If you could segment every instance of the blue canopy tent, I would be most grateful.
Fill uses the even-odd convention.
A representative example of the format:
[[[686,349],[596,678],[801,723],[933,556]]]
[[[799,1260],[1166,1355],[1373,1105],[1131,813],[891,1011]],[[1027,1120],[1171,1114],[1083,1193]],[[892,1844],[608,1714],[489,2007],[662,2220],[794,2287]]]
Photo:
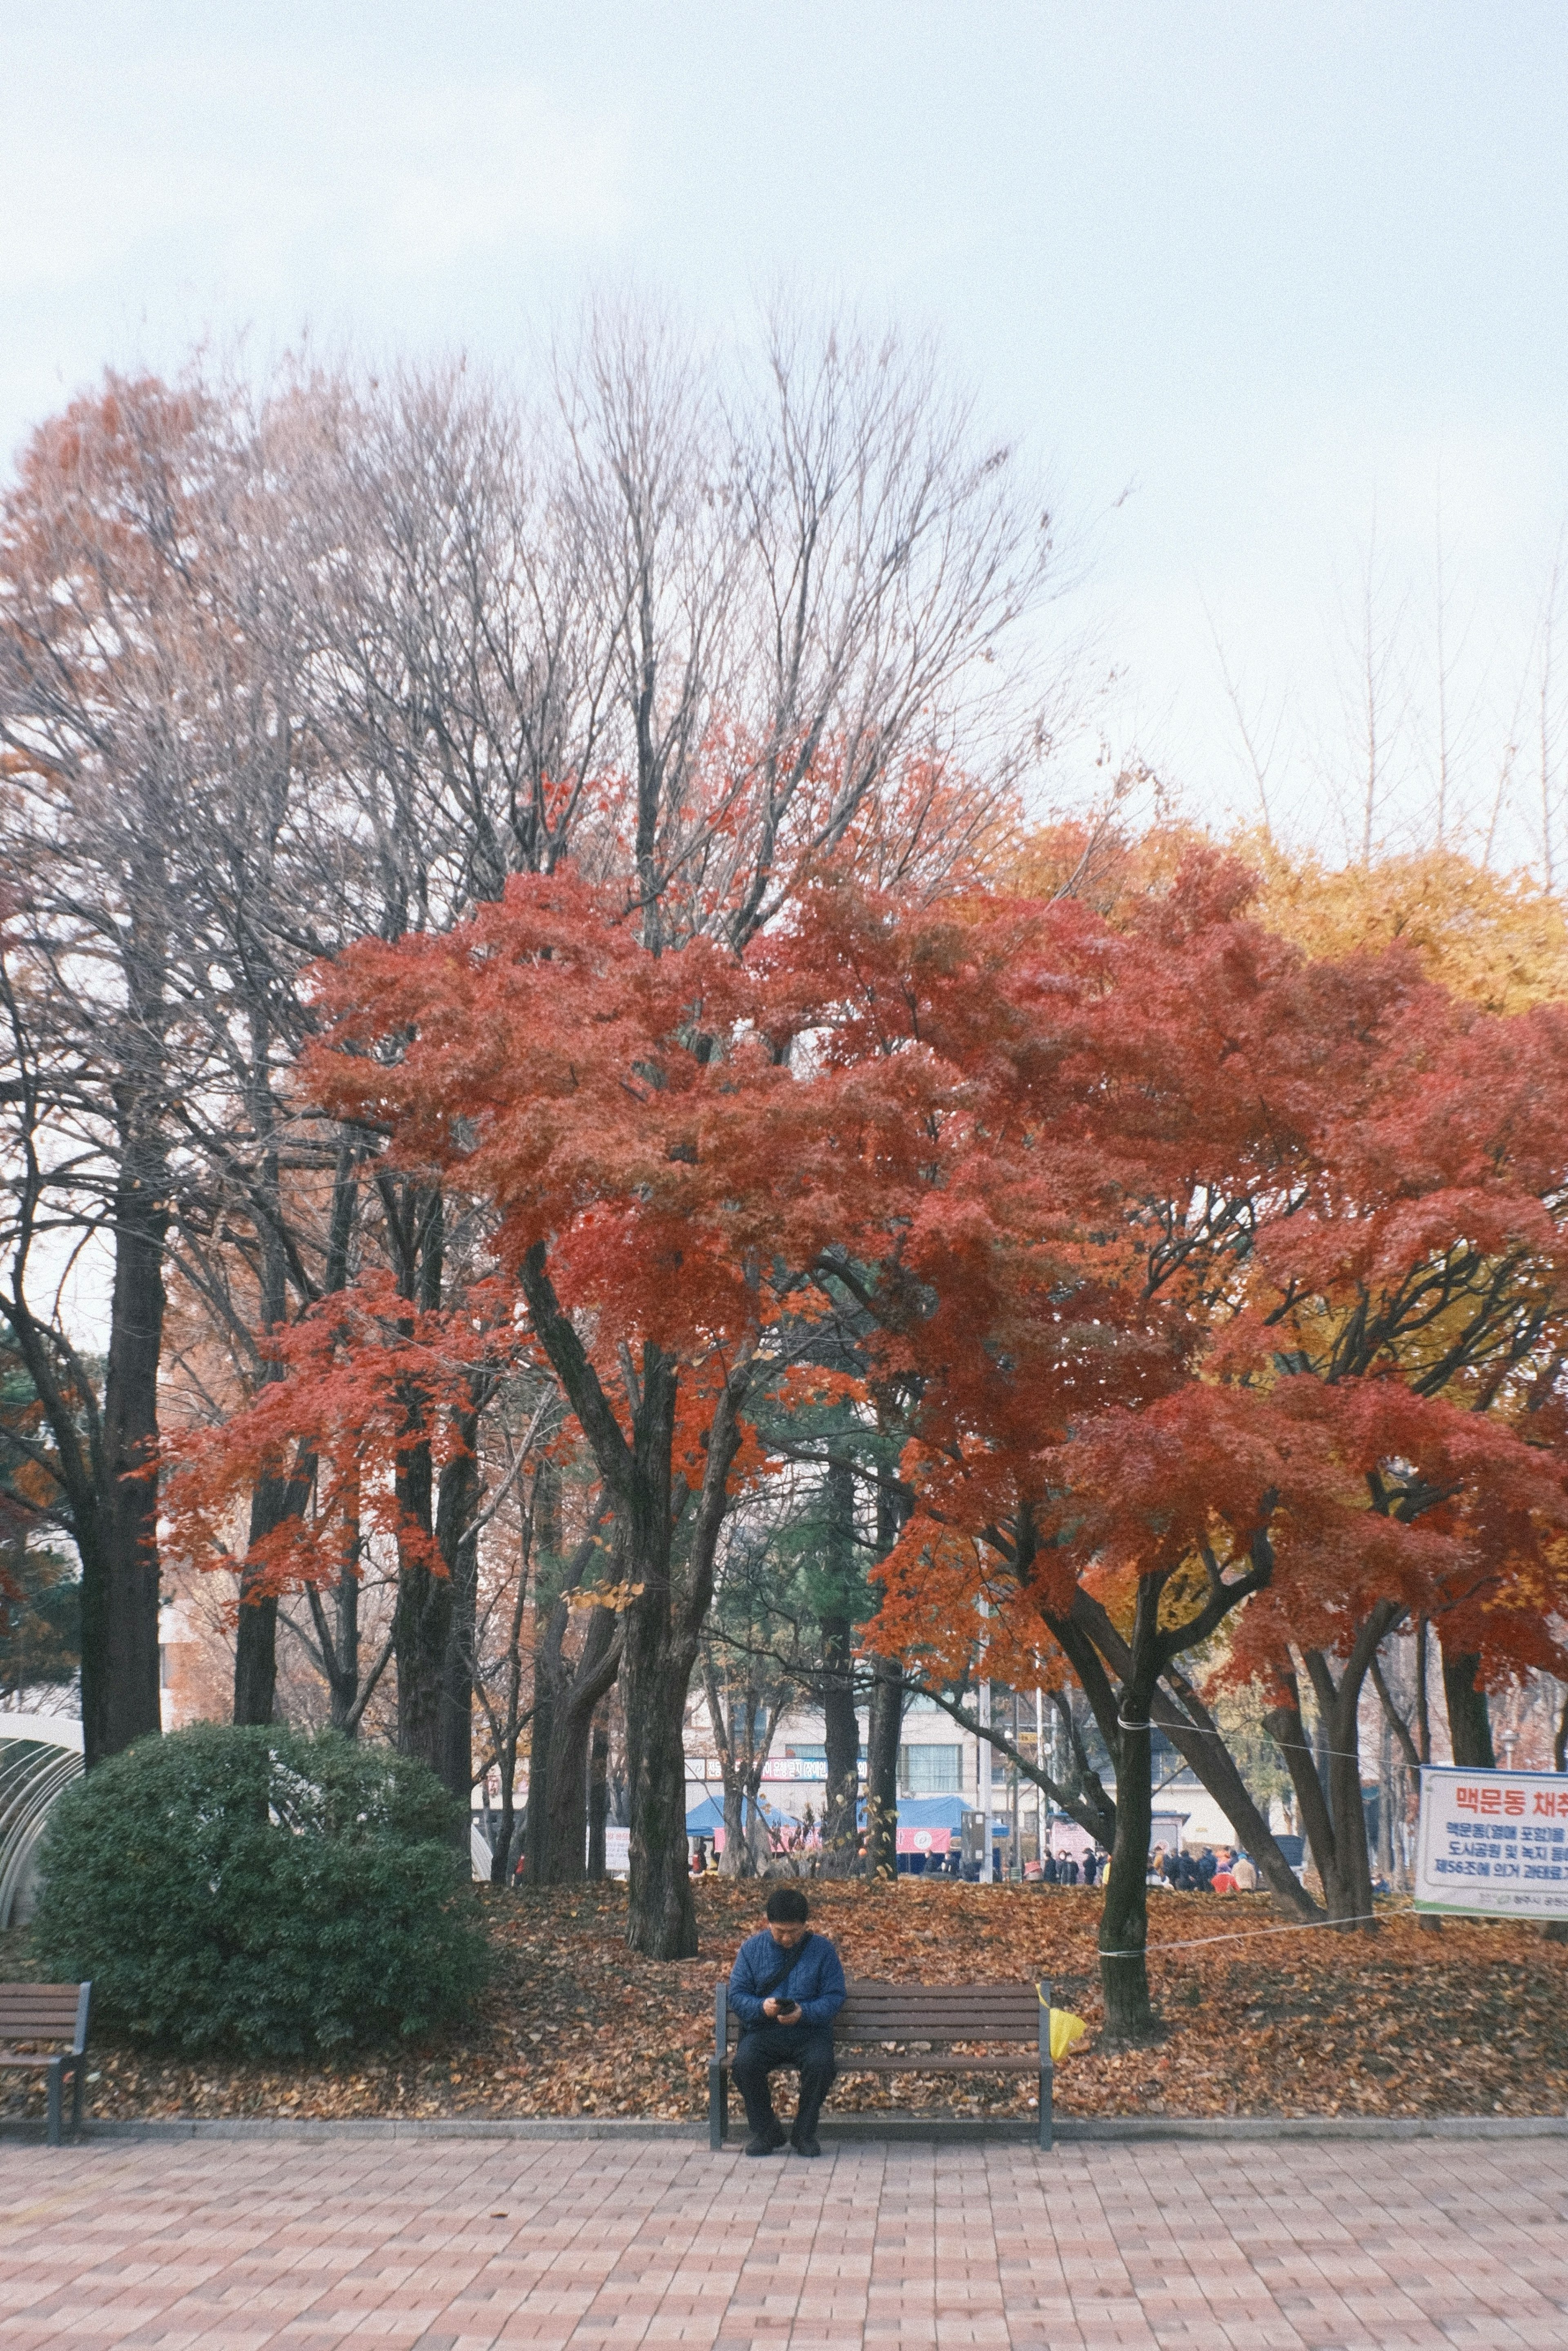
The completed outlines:
[[[945,1829],[956,1834],[961,1830],[965,1802],[959,1794],[923,1797],[900,1796],[896,1812],[900,1832],[937,1831]]]
[[[897,1805],[896,1866],[901,1873],[923,1874],[929,1867],[945,1868],[948,1852],[959,1837],[965,1806],[961,1795],[923,1797],[901,1796]]]
[[[688,1837],[714,1840],[721,1836],[725,1827],[724,1807],[720,1801],[711,1796],[705,1798],[687,1813],[685,1830]],[[770,1830],[787,1827],[799,1827],[800,1822],[794,1815],[782,1812],[759,1796],[757,1800],[757,1809],[765,1825]]]
[[[897,1858],[900,1870],[920,1872],[931,1865],[930,1857],[935,1855],[940,1866],[951,1846],[956,1852],[966,1811],[972,1809],[961,1795],[925,1797],[900,1797],[897,1809]],[[1010,1819],[993,1812],[991,1829],[992,1842],[999,1842],[1010,1833]]]

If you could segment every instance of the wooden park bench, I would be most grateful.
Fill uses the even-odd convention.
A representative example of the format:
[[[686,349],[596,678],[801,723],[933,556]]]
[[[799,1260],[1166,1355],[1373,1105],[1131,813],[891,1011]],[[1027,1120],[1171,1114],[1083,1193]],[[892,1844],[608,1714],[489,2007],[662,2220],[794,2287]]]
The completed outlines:
[[[1050,2043],[1050,1990],[1048,1982],[922,1985],[852,1979],[832,2028],[840,2072],[892,2074],[944,2072],[1038,2074],[1039,2143],[1043,2150],[1052,2147],[1052,2064]],[[733,2053],[745,2027],[729,2008],[727,1980],[716,1986],[715,2049],[709,2064],[709,2146],[722,2147],[727,2131],[729,2080]],[[1007,2053],[975,2053],[976,2044],[1004,2044]]]
[[[80,2128],[86,2048],[91,1984],[88,1980],[78,1984],[0,1983],[0,2069],[47,2071],[47,2143],[58,2147],[62,2139],[64,2079],[68,2071],[73,2080],[72,2130]],[[18,2048],[13,2044],[56,2042],[69,2039],[69,2050],[49,2052]]]

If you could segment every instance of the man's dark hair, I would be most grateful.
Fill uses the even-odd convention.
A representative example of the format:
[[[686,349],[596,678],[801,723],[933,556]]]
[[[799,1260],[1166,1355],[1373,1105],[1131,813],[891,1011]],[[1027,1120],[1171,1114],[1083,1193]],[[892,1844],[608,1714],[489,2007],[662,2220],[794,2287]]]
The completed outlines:
[[[809,1917],[809,1907],[805,1895],[797,1886],[781,1886],[771,1892],[767,1900],[765,1915],[769,1923],[802,1923]]]

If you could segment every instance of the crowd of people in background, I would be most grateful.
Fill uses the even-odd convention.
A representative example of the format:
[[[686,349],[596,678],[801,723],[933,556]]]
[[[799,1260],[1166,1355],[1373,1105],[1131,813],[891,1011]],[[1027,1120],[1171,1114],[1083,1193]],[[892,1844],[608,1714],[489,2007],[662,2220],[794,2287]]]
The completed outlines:
[[[1205,1847],[1196,1851],[1156,1844],[1149,1857],[1147,1881],[1151,1887],[1192,1893],[1251,1893],[1260,1888],[1258,1867],[1243,1849],[1232,1846]],[[1040,1886],[1095,1886],[1102,1881],[1110,1858],[1095,1846],[1080,1853],[1048,1848],[1042,1859],[1026,1859],[1021,1865],[1022,1882]],[[978,1860],[963,1861],[956,1844],[950,1855],[917,1855],[923,1876],[948,1875],[976,1883],[981,1875]],[[694,1877],[718,1875],[719,1864],[716,1841],[698,1836],[692,1841],[691,1873]],[[996,1866],[996,1882],[1004,1882],[1012,1873],[999,1855]]]
[[[1257,1891],[1259,1880],[1256,1865],[1245,1852],[1236,1847],[1205,1847],[1198,1853],[1156,1845],[1149,1858],[1148,1885],[1181,1892],[1231,1894]]]
[[[1108,1860],[1097,1848],[1090,1847],[1080,1856],[1069,1851],[1057,1852],[1048,1849],[1042,1860],[1025,1862],[1023,1869],[1025,1882],[1037,1882],[1048,1886],[1096,1886]]]

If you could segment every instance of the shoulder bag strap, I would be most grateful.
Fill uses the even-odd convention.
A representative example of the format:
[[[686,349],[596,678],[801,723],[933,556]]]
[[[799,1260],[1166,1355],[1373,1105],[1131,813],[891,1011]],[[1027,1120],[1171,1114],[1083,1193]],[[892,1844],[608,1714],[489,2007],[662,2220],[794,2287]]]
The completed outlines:
[[[795,1948],[784,1955],[785,1962],[781,1970],[760,1989],[755,1996],[761,2000],[772,1997],[788,1978],[812,1938],[810,1931]]]

